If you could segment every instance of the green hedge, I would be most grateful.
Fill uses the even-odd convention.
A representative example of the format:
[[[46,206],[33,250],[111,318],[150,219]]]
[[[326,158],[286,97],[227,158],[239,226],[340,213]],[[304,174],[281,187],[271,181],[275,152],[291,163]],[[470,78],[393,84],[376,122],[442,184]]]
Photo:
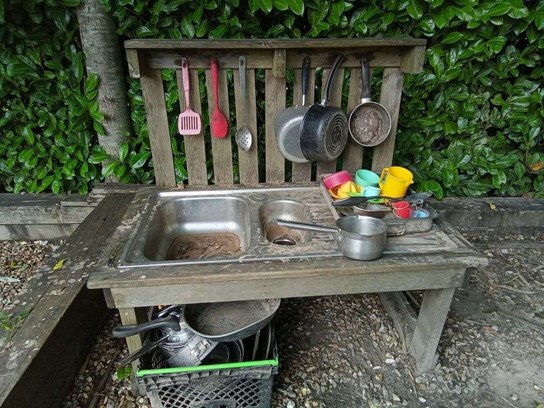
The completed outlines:
[[[97,77],[86,78],[84,56],[80,49],[76,18],[69,1],[5,0],[0,5],[0,179],[5,190],[11,192],[33,192],[52,191],[56,193],[67,191],[86,193],[92,180],[96,178],[100,168],[89,162],[90,149],[96,142],[96,131],[102,131],[96,98]]]
[[[529,193],[544,197],[542,122],[543,118],[542,55],[544,39],[538,32],[544,28],[544,1],[472,1],[419,0],[397,1],[254,0],[248,1],[138,0],[102,1],[118,22],[118,33],[125,38],[175,38],[382,37],[409,36],[428,39],[428,48],[423,73],[407,76],[401,109],[395,163],[408,166],[415,172],[419,190],[433,190],[437,196],[519,195]],[[81,60],[72,13],[59,2],[51,0],[26,2],[12,0],[3,3],[14,4],[26,20],[24,32],[15,23],[0,30],[0,38],[5,46],[0,61],[0,92],[11,101],[7,104],[0,98],[5,115],[0,121],[0,170],[6,191],[34,191],[44,189],[85,192],[92,180],[102,176],[96,168],[103,155],[88,129],[98,128],[99,118],[96,114],[91,77],[87,91],[82,81]],[[143,107],[138,81],[131,81],[130,97],[135,138],[122,147],[117,164],[108,170],[117,170],[125,182],[151,182],[153,176]],[[178,180],[185,179],[183,145],[176,139],[173,144]],[[167,105],[174,115],[178,98],[174,80],[166,78]],[[57,44],[49,54],[42,51],[30,61],[32,69],[26,60],[18,61],[26,48],[45,49],[52,43]],[[63,143],[73,151],[44,156],[38,141],[47,148]],[[7,70],[14,62],[23,75],[16,80]],[[41,6],[39,16],[21,5],[30,3]],[[47,66],[52,62],[62,68],[63,76]],[[41,97],[29,104],[37,88],[42,89]],[[58,111],[75,120],[58,120]],[[22,44],[35,34],[32,47]],[[5,9],[0,17],[9,21]],[[6,134],[11,141],[5,144]]]

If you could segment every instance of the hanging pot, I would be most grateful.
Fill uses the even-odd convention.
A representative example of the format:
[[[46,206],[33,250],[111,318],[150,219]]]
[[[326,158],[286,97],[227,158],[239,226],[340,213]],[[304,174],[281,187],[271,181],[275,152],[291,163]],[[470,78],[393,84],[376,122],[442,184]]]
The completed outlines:
[[[306,159],[310,161],[328,161],[335,160],[342,152],[346,144],[348,136],[348,120],[346,115],[339,107],[328,106],[328,102],[330,98],[330,94],[335,75],[345,58],[344,56],[340,55],[335,60],[326,83],[324,97],[320,104],[315,104],[310,107],[305,114],[301,124],[300,137],[301,149]]]
[[[305,106],[310,74],[310,57],[305,57],[303,61],[302,70],[302,100],[301,106],[294,106],[283,110],[276,115],[274,123],[276,142],[280,153],[288,160],[298,163],[307,163],[308,161],[304,156],[301,149],[300,130],[302,121],[310,106]]]
[[[349,132],[355,142],[365,147],[373,147],[383,142],[388,136],[391,130],[391,118],[389,113],[384,106],[376,102],[371,102],[370,77],[370,71],[368,57],[363,57],[361,62],[362,70],[362,88],[361,103],[351,113],[349,119]]]

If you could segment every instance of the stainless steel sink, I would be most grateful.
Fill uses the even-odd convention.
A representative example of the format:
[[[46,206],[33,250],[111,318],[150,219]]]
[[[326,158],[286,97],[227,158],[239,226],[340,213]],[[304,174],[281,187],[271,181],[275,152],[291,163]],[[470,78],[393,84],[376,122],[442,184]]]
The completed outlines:
[[[117,260],[117,264],[120,268],[171,265],[241,262],[251,262],[324,256],[341,256],[332,235],[291,230],[278,226],[275,220],[280,218],[289,220],[334,226],[334,216],[319,187],[301,188],[270,188],[196,191],[175,191],[139,193],[127,212],[123,224],[132,231]]]

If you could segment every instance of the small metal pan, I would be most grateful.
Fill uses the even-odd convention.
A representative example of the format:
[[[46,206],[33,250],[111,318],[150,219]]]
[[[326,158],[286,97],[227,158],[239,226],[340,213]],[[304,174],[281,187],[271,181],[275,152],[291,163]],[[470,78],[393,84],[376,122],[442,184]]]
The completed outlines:
[[[371,102],[370,77],[370,71],[368,57],[363,57],[361,62],[362,68],[362,88],[361,103],[351,113],[349,117],[349,132],[355,142],[365,147],[371,147],[376,146],[383,142],[388,136],[391,130],[391,116],[384,106],[376,102]]]

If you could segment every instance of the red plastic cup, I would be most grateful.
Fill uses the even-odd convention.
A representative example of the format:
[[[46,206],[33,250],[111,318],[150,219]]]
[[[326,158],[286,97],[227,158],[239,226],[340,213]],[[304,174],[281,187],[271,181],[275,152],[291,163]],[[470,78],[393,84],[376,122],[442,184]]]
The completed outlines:
[[[393,212],[396,216],[404,219],[411,218],[412,216],[412,209],[410,203],[406,201],[399,201],[391,204],[393,211]]]

